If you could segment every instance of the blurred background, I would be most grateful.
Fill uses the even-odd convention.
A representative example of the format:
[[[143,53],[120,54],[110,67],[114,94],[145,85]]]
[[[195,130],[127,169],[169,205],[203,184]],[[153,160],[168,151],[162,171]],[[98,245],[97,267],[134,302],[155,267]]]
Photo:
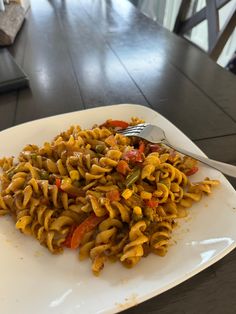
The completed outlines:
[[[176,19],[182,0],[130,0],[141,12],[147,16],[171,31],[173,31]],[[205,51],[209,50],[208,49],[208,29],[207,20],[204,20],[184,36],[201,48]],[[217,61],[217,63],[224,68],[232,57],[236,49],[236,28],[228,40],[224,48]],[[220,31],[227,20],[229,16],[235,8],[236,0],[231,0],[223,6],[218,10],[219,14],[219,25]],[[198,12],[206,6],[206,0],[192,0],[190,8],[188,14],[188,16],[192,15]],[[217,1],[218,3],[224,1]]]

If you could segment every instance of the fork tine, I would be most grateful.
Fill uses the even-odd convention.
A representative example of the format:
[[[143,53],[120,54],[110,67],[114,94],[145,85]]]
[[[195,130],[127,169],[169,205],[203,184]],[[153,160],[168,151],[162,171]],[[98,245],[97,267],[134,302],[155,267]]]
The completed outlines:
[[[134,136],[141,137],[141,132],[146,128],[144,127],[148,126],[148,123],[142,123],[144,124],[139,124],[134,126],[130,126],[124,129],[118,130],[117,132],[123,135],[128,136]]]
[[[124,129],[118,130],[118,133],[124,134],[133,133],[139,134],[148,124],[144,123],[145,124],[140,124],[133,126],[128,126],[128,127]]]
[[[124,134],[129,133],[139,133],[143,130],[141,128],[140,130],[138,129],[128,128],[130,129],[123,129],[116,131],[119,133],[126,133]]]
[[[149,124],[145,123],[141,123],[143,124],[138,124],[133,126],[129,126],[126,128],[122,130],[131,130],[129,129],[136,130],[141,130],[147,126]]]
[[[123,135],[126,136],[135,136],[140,137],[140,133],[138,132],[121,132],[123,133],[118,132],[118,133]]]
[[[126,136],[139,136],[140,135],[140,131],[136,131],[128,130],[127,131],[123,130],[124,131],[118,131],[118,133],[119,133]]]

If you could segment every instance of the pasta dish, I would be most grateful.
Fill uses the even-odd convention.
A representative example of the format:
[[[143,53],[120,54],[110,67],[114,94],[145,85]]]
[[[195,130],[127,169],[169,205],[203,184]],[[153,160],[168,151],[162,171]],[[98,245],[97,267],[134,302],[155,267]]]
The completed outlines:
[[[4,157],[0,160],[1,174],[0,215],[11,215],[15,221],[15,226],[23,233],[34,237],[53,254],[61,253],[66,248],[79,250],[79,259],[91,258],[92,264],[92,271],[97,276],[103,268],[106,261],[120,261],[125,267],[131,267],[138,263],[142,258],[152,253],[162,256],[166,254],[170,241],[172,232],[179,219],[186,216],[190,207],[205,195],[210,195],[213,186],[219,185],[219,181],[206,178],[200,182],[191,182],[189,177],[199,170],[196,161],[189,157],[183,156],[163,145],[152,144],[134,137],[126,137],[116,132],[121,128],[144,122],[137,118],[132,118],[130,122],[115,120],[108,120],[100,126],[96,125],[92,128],[83,130],[77,125],[71,127],[40,147],[30,143],[22,149],[17,159]]]

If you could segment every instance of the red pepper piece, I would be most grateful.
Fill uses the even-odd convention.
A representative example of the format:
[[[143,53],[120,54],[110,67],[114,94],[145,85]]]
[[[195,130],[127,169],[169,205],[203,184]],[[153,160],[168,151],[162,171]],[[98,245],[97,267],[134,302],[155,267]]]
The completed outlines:
[[[116,189],[109,191],[106,193],[106,197],[112,202],[115,201],[119,201],[120,199],[120,194],[118,190]]]
[[[72,225],[70,230],[66,238],[64,243],[63,244],[65,247],[70,248],[71,248],[71,242],[72,236],[77,226],[76,225]]]
[[[138,152],[139,151],[140,153],[144,153],[145,147],[145,145],[143,141],[140,141]]]
[[[157,200],[153,198],[151,198],[151,199],[146,201],[145,203],[148,207],[152,208],[156,208],[157,207],[159,203],[158,200]]]
[[[120,160],[117,165],[116,168],[117,172],[122,173],[120,174],[126,175],[128,171],[132,170],[129,167],[128,163],[124,160]]]
[[[61,179],[60,178],[56,178],[55,183],[59,190],[61,187]]]
[[[126,122],[121,120],[108,120],[107,122],[108,126],[114,127],[118,127],[123,129],[128,127],[130,125]]]
[[[193,167],[186,172],[185,174],[188,176],[190,176],[194,174],[199,170],[198,167],[195,166]]]
[[[91,231],[96,228],[96,226],[102,222],[105,218],[104,216],[102,217],[98,217],[94,214],[96,213],[90,213],[92,214],[88,217],[74,230],[71,240],[70,248],[75,249],[79,247],[84,236],[87,232]]]

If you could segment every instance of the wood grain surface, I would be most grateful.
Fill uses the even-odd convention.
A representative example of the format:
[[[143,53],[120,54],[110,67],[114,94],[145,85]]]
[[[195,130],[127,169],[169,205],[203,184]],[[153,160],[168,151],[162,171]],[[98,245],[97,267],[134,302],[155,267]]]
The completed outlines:
[[[236,77],[218,66],[205,54],[181,38],[163,28],[143,15],[128,0],[72,0],[68,1],[56,0],[31,0],[32,5],[25,22],[13,46],[8,49],[30,78],[30,88],[0,96],[0,130],[23,122],[62,113],[88,108],[119,103],[138,103],[149,107],[159,112],[177,126],[199,146],[209,157],[236,164]],[[175,314],[184,313],[196,314],[201,313],[227,314],[236,313],[236,299],[234,293],[236,289],[236,251],[235,250],[211,267],[176,287],[123,313]],[[236,179],[230,179],[235,189]]]

